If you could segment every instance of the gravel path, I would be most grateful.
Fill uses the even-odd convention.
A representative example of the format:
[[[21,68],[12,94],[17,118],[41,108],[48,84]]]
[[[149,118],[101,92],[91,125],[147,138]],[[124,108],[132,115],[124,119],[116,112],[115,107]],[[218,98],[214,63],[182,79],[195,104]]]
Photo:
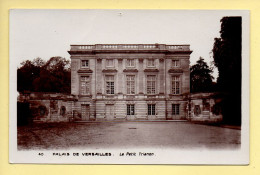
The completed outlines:
[[[186,122],[94,122],[92,123],[40,123],[27,126],[18,127],[18,150],[45,149],[62,149],[85,148],[94,148],[98,149],[107,148],[179,148],[197,149],[201,148],[218,149],[229,149],[240,148],[240,138],[241,130],[212,126],[193,124]]]

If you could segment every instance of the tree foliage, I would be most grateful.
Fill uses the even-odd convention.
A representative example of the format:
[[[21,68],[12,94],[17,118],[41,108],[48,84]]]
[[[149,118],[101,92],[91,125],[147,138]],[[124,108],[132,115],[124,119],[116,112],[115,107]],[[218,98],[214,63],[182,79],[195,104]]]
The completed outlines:
[[[32,61],[28,60],[27,60],[21,63],[21,67],[17,69],[17,88],[19,92],[27,91],[38,92],[51,92],[66,93],[70,93],[71,78],[70,67],[70,61],[65,59],[66,58],[58,57],[52,57],[46,62],[40,58],[37,58]]]
[[[215,41],[213,49],[214,64],[218,68],[219,76],[217,82],[219,87],[221,91],[231,92],[235,92],[239,94],[241,93],[241,17],[225,17],[221,19],[221,29],[220,33],[222,38],[215,38]]]
[[[190,68],[191,92],[209,92],[213,90],[213,84],[212,80],[215,78],[210,74],[213,72],[212,70],[207,64],[201,56],[196,63],[196,64]]]
[[[217,80],[217,85],[218,83],[219,90],[226,93],[226,101],[223,107],[224,117],[225,121],[239,123],[241,122],[241,63],[242,59],[241,54],[241,44],[242,32],[241,34],[242,29],[241,25],[242,19],[241,17],[223,17],[221,20],[221,28],[220,32],[221,36],[220,38],[215,38],[215,42],[213,48],[214,65],[218,68],[219,76]]]

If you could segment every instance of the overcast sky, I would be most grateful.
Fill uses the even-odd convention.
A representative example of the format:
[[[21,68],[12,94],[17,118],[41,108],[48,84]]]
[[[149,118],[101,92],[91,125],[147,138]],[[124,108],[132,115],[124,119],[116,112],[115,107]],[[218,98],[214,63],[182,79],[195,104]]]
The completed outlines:
[[[237,15],[240,11],[228,11],[170,10],[11,10],[10,15],[10,59],[16,60],[14,66],[18,67],[22,61],[29,59],[30,60],[39,57],[46,60],[54,56],[61,56],[69,59],[71,55],[67,54],[71,44],[152,44],[156,43],[165,44],[190,44],[190,47],[193,52],[190,60],[192,65],[198,60],[201,55],[209,64],[213,60],[211,52],[215,38],[220,36],[220,21],[223,16],[232,16]],[[214,77],[217,77],[217,70],[215,70]]]

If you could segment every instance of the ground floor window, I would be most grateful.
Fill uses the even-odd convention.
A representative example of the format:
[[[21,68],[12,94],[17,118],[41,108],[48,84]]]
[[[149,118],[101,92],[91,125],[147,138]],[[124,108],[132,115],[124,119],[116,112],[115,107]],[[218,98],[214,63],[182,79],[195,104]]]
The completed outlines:
[[[155,104],[148,104],[148,115],[155,115]]]
[[[180,104],[172,104],[172,115],[179,115],[180,113]]]
[[[135,115],[135,108],[134,104],[128,104],[127,107],[127,115]]]

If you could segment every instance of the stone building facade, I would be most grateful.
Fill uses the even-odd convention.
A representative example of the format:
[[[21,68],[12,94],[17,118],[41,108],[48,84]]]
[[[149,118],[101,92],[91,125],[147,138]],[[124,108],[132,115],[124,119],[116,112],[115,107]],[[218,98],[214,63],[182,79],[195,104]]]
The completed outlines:
[[[113,121],[120,120],[124,121],[139,120],[186,120],[191,122],[208,123],[219,123],[223,119],[221,107],[224,96],[218,93],[200,93],[190,94],[190,76],[189,61],[191,52],[189,45],[139,44],[123,45],[125,44],[114,44],[106,45],[99,44],[95,45],[71,45],[70,53],[71,57],[71,94],[33,92],[21,93],[17,100],[17,106],[18,110],[17,114],[18,124],[28,123],[29,121],[42,122],[96,121],[108,120]]]
[[[71,94],[75,96],[76,100],[73,109],[73,116],[87,121],[90,120],[179,120],[186,119],[188,102],[187,96],[190,92],[190,72],[189,67],[191,51],[189,45],[142,44],[98,44],[94,45],[71,45],[70,51],[68,51],[71,56]]]

